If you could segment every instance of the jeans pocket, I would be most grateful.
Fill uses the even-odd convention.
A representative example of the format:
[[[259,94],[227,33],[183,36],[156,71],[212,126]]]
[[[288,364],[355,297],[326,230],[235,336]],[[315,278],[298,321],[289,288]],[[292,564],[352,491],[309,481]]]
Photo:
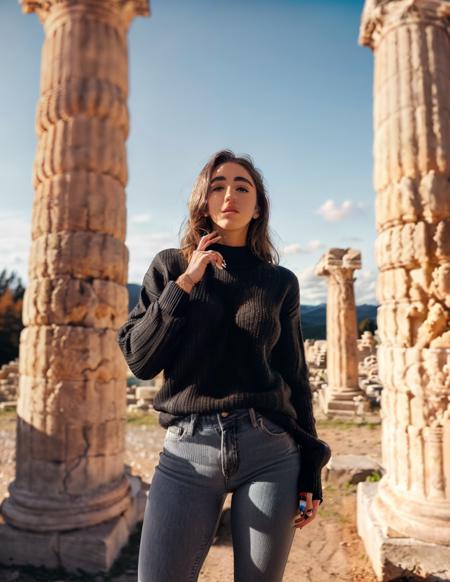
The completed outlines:
[[[182,437],[185,431],[185,426],[182,424],[177,423],[169,426],[166,430],[166,439],[176,440],[180,440]]]
[[[285,436],[289,434],[287,430],[282,427],[265,416],[258,414],[257,417],[257,421],[261,430],[270,435],[276,437],[280,437]]]

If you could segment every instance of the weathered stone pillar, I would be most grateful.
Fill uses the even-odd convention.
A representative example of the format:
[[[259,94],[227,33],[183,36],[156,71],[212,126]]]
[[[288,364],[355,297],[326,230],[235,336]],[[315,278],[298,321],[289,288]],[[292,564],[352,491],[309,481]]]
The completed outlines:
[[[328,277],[327,322],[327,369],[328,383],[325,392],[319,391],[319,401],[324,412],[329,415],[338,416],[353,416],[355,412],[355,404],[353,397],[365,396],[358,383],[358,360],[357,341],[358,337],[356,311],[354,291],[354,271],[361,268],[361,254],[358,250],[333,248],[327,251],[321,258],[315,269],[315,275]]]
[[[379,484],[360,484],[358,492],[358,526],[377,572],[385,579],[411,569],[423,575],[438,573],[444,580],[450,573],[450,423],[449,417],[450,367],[450,43],[449,35],[450,3],[440,0],[405,0],[388,2],[371,0],[366,2],[361,23],[360,43],[371,48],[375,57],[374,98],[374,187],[376,191],[377,261],[379,269],[377,292],[379,302],[378,327],[381,343],[378,349],[379,371],[383,386],[382,403],[383,463],[387,472]]]
[[[25,292],[23,318],[25,326],[20,339],[20,374],[17,427],[16,479],[9,487],[10,496],[2,504],[3,523],[0,529],[1,562],[13,564],[29,564],[92,571],[108,569],[140,515],[142,496],[139,482],[124,473],[126,410],[126,367],[117,350],[116,331],[126,318],[128,307],[127,281],[128,251],[125,245],[126,224],[125,187],[128,178],[125,145],[129,128],[127,104],[128,86],[127,30],[134,16],[149,14],[148,0],[22,0],[24,12],[37,12],[46,32],[42,56],[40,96],[36,116],[36,130],[39,138],[33,176],[35,195],[33,204],[32,241],[29,262],[29,284]]]

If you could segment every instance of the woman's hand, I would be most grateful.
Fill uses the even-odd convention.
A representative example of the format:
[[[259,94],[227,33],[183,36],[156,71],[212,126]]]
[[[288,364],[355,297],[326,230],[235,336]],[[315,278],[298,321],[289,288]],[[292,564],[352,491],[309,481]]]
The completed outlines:
[[[186,271],[179,276],[176,281],[178,285],[182,287],[186,291],[190,293],[193,287],[203,278],[206,268],[209,263],[215,263],[218,268],[226,268],[226,263],[222,254],[217,251],[210,250],[206,250],[208,246],[222,238],[221,235],[217,235],[217,231],[213,231],[201,238],[196,250],[194,250]]]
[[[312,500],[312,493],[308,492],[306,495],[306,507],[303,513],[297,507],[297,514],[294,519],[294,523],[293,527],[300,529],[311,523],[316,516],[320,503],[320,499]]]

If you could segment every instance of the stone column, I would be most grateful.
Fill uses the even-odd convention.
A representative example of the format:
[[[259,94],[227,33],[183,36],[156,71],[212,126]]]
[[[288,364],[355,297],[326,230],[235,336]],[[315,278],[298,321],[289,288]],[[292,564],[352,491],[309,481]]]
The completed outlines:
[[[353,416],[355,412],[355,402],[352,398],[365,395],[358,385],[358,360],[357,341],[358,337],[356,311],[354,291],[354,271],[361,268],[361,255],[359,251],[352,249],[342,249],[334,248],[327,251],[321,258],[315,269],[315,275],[328,277],[327,324],[327,370],[328,382],[325,392],[319,392],[319,401],[323,410],[327,415],[340,416]]]
[[[128,90],[128,59],[127,32],[133,16],[150,14],[147,0],[22,0],[23,11],[37,13],[46,31],[42,57],[40,94],[36,115],[36,130],[39,137],[33,175],[32,243],[29,260],[29,282],[24,299],[23,319],[25,326],[20,339],[20,374],[17,427],[16,476],[2,505],[3,522],[0,530],[1,562],[11,564],[28,564],[94,571],[108,569],[142,512],[140,484],[124,473],[127,368],[120,356],[116,342],[116,331],[126,318],[128,307],[127,289],[128,251],[125,245],[126,226],[125,187],[128,178],[125,145],[129,129],[127,102]]]
[[[376,191],[376,224],[377,228],[376,257],[379,270],[377,285],[378,308],[378,327],[381,343],[378,349],[379,372],[384,388],[382,394],[382,424],[383,462],[386,472],[379,484],[361,484],[358,491],[358,512],[359,528],[374,563],[380,572],[390,564],[407,570],[421,566],[420,574],[450,572],[450,430],[449,410],[450,372],[450,42],[449,36],[450,2],[438,0],[405,0],[388,2],[372,0],[366,2],[362,18],[359,42],[374,51],[374,187]],[[402,537],[400,551],[395,554],[398,537]],[[379,535],[373,535],[378,526]]]

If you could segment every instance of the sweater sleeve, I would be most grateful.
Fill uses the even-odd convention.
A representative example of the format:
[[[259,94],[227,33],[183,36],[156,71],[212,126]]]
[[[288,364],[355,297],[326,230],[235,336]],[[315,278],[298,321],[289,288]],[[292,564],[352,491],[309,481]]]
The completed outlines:
[[[136,377],[144,380],[153,378],[164,369],[173,357],[180,338],[180,332],[186,322],[187,307],[189,302],[189,294],[176,284],[175,280],[169,280],[168,270],[163,259],[163,251],[160,251],[154,258],[144,277],[137,304],[128,315],[128,319],[119,329],[117,333],[117,341],[130,369]]]
[[[297,421],[301,428],[313,436],[318,437],[314,419],[312,400],[312,392],[309,381],[309,370],[306,360],[300,313],[300,290],[298,278],[294,273],[282,305],[280,314],[281,326],[281,333],[278,341],[273,351],[271,361],[273,365],[282,375],[284,379],[291,388],[291,400],[297,414]],[[307,463],[302,463],[299,478],[299,490],[313,492],[313,499],[323,500],[320,470],[316,470]]]

